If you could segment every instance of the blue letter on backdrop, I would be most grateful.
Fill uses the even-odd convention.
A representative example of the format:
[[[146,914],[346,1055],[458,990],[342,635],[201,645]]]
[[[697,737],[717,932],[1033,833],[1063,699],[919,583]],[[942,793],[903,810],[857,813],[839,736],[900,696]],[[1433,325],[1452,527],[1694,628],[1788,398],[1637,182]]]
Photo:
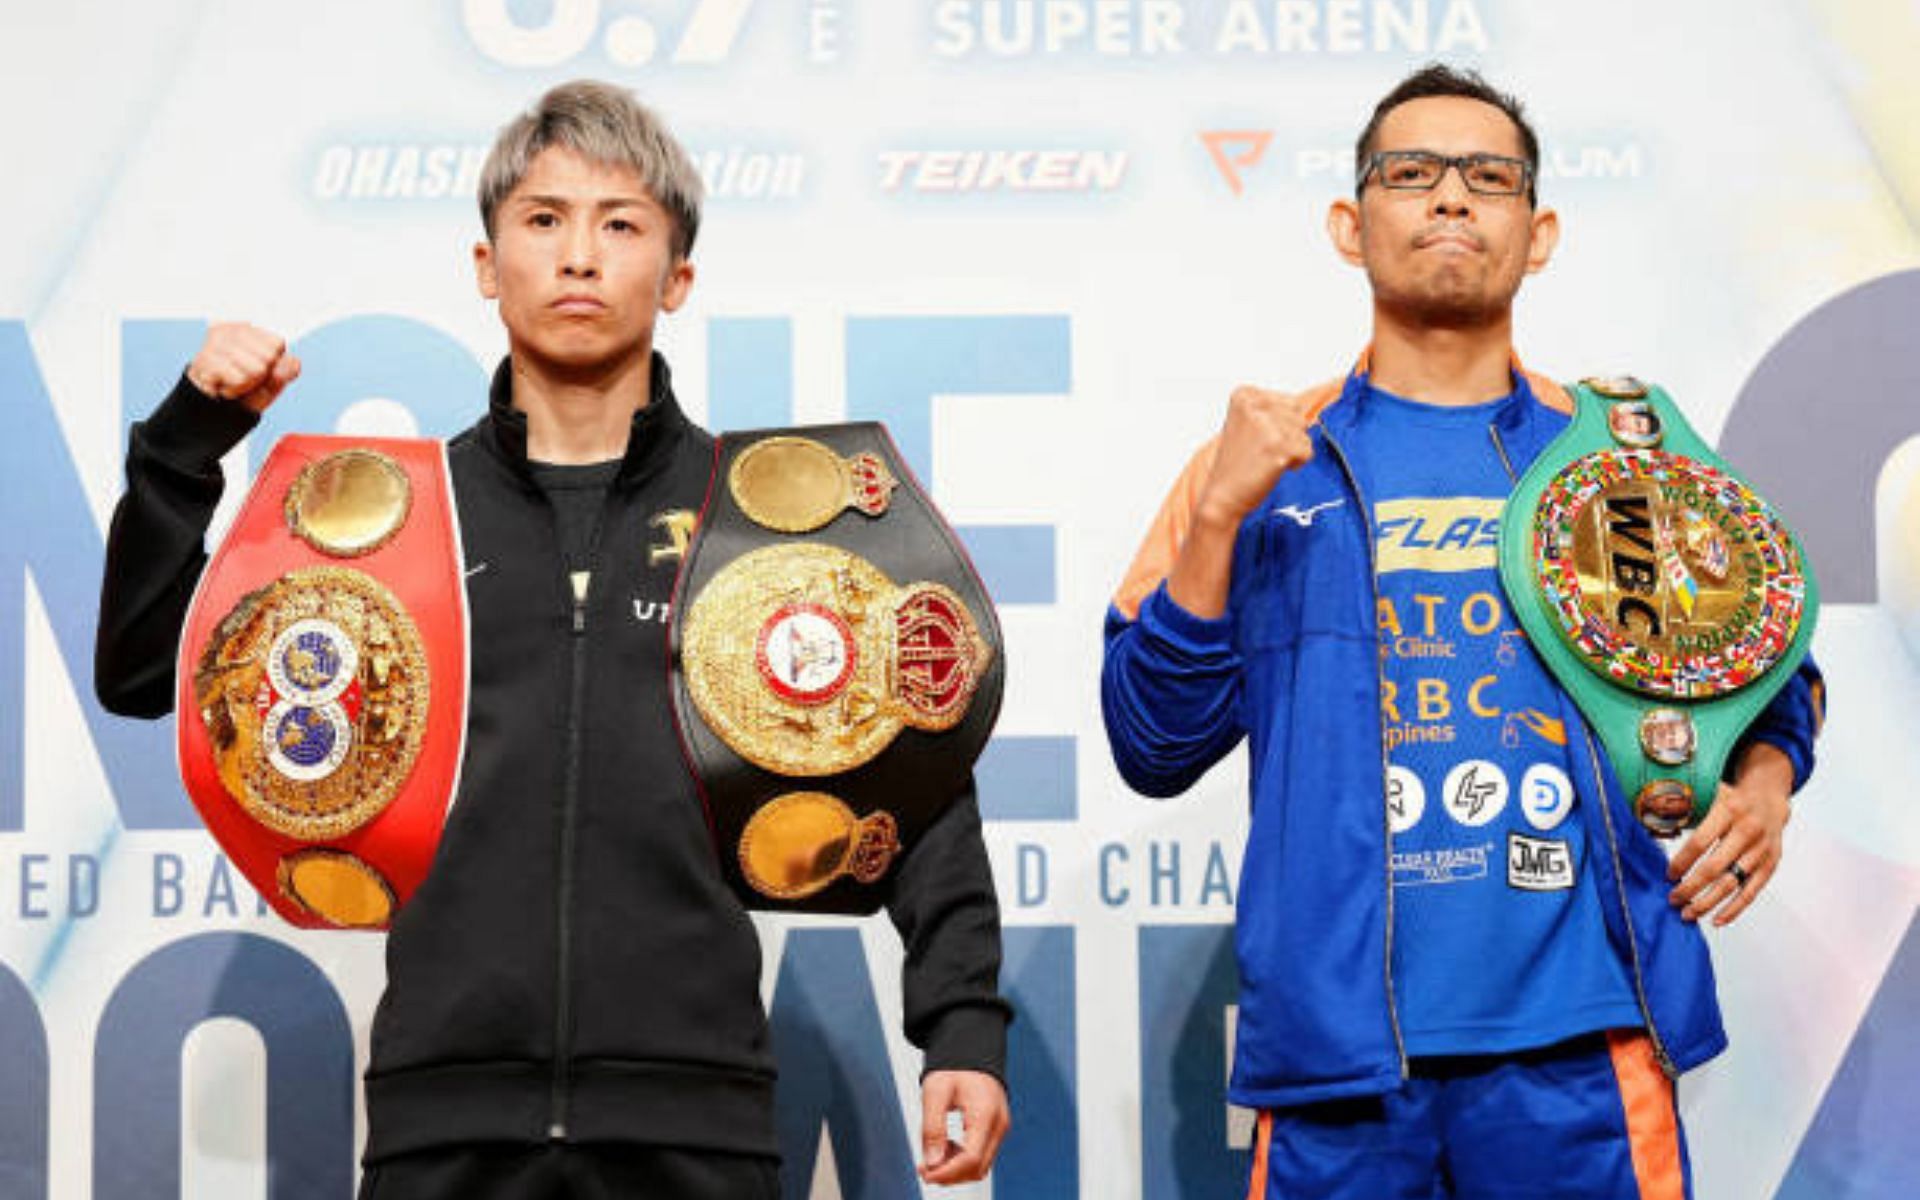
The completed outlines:
[[[366,398],[383,398],[400,404],[414,416],[418,437],[452,437],[487,412],[489,375],[462,344],[431,324],[390,314],[349,317],[324,325],[300,338],[294,348],[302,362],[302,375],[267,413],[255,434],[255,461],[261,461],[273,440],[288,432],[330,432],[347,407]]]
[[[21,321],[0,321],[0,395],[6,396],[7,432],[0,440],[0,526],[0,658],[0,768],[0,832],[17,832],[24,828],[25,607],[29,574],[41,598],[59,654],[127,828],[182,828],[194,825],[193,812],[168,767],[174,758],[169,724],[125,721],[106,714],[94,699],[91,678],[104,542]]]
[[[914,1164],[917,1131],[911,1139],[901,1117],[900,1099],[886,1048],[886,1038],[872,990],[872,976],[857,930],[793,930],[787,937],[771,1014],[772,1035],[781,1071],[777,1123],[782,1159],[783,1193],[790,1198],[809,1195],[823,1123],[830,1135],[844,1200],[892,1200],[917,1188]]]
[[[266,1158],[270,1165],[268,1200],[345,1200],[353,1187],[353,1044],[347,1014],[330,981],[312,962],[282,943],[251,934],[212,933],[189,937],[158,950],[134,967],[116,988],[102,1016],[96,1042],[93,1195],[124,1200],[177,1200],[181,1188],[182,1046],[191,1030],[212,1017],[231,1017],[257,1029],[267,1050]]]
[[[1016,1117],[993,1172],[995,1195],[1013,1197],[1072,1197],[1080,1195],[1078,1155],[1075,953],[1074,929],[1070,926],[1007,927],[1003,933],[1006,969],[1004,989],[1018,1016],[1009,1031],[1007,1083]]]
[[[0,1195],[18,1200],[45,1200],[48,1182],[49,1124],[49,1059],[44,1028],[34,997],[12,972],[0,964],[0,1062],[5,1064],[4,1075],[0,1075]]]
[[[1139,934],[1143,1194],[1149,1200],[1243,1194],[1246,1182],[1247,1156],[1228,1147],[1227,1132],[1225,1013],[1238,994],[1230,926],[1221,925],[1143,926]]]

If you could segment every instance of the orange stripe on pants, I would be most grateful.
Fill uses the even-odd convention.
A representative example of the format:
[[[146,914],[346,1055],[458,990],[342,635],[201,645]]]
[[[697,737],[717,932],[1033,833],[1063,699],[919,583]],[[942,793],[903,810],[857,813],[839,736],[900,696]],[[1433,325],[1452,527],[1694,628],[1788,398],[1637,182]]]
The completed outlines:
[[[1247,1200],[1265,1200],[1267,1189],[1268,1161],[1272,1126],[1272,1115],[1270,1111],[1263,1110],[1258,1115],[1255,1149]]]
[[[1651,1039],[1643,1032],[1626,1033],[1615,1031],[1606,1035],[1622,1101],[1634,1171],[1642,1200],[1686,1200],[1679,1130],[1672,1086],[1655,1059]]]

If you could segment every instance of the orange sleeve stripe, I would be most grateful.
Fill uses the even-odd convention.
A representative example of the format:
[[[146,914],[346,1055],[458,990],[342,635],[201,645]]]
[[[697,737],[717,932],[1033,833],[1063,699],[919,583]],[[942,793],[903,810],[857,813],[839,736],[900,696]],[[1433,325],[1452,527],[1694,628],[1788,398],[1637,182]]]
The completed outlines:
[[[1218,436],[1205,442],[1188,461],[1152,522],[1113,599],[1114,606],[1130,620],[1137,618],[1140,604],[1155,590],[1170,571],[1191,526],[1195,507],[1218,450]]]
[[[1113,604],[1129,621],[1137,618],[1140,605],[1160,584],[1170,572],[1192,524],[1193,514],[1218,451],[1219,438],[1217,434],[1196,451],[1180,474],[1152,522],[1113,599]],[[1302,394],[1307,401],[1310,422],[1315,421],[1340,395],[1344,379],[1324,383]]]
[[[1571,395],[1561,384],[1547,377],[1522,368],[1522,372],[1525,376],[1536,398],[1546,406],[1568,414],[1573,413],[1574,405]]]
[[[1606,1036],[1623,1105],[1632,1161],[1641,1200],[1686,1200],[1679,1131],[1672,1086],[1655,1059],[1651,1040],[1644,1032],[1610,1032]]]
[[[1271,1136],[1272,1114],[1271,1110],[1262,1110],[1258,1115],[1255,1148],[1247,1200],[1266,1200]]]

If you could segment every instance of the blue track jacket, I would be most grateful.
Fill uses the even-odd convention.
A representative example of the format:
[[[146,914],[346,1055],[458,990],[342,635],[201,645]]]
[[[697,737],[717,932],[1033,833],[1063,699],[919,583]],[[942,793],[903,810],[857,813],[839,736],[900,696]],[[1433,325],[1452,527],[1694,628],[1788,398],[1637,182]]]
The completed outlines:
[[[1267,1108],[1391,1091],[1408,1073],[1390,980],[1391,880],[1370,512],[1340,442],[1368,394],[1364,359],[1351,375],[1308,394],[1321,415],[1311,430],[1314,458],[1286,475],[1239,529],[1227,614],[1218,620],[1199,619],[1170,600],[1164,585],[1213,457],[1213,442],[1197,453],[1163,507],[1107,617],[1101,700],[1110,744],[1121,774],[1139,793],[1162,798],[1182,793],[1245,736],[1250,754],[1251,823],[1238,892],[1236,939],[1241,991],[1230,1099],[1241,1106]],[[1726,1046],[1705,938],[1669,904],[1665,853],[1637,822],[1600,745],[1569,697],[1559,696],[1609,938],[1625,965],[1659,1061],[1670,1077],[1707,1061]],[[1824,703],[1820,673],[1809,659],[1745,735],[1778,746],[1793,762],[1796,789],[1809,777]],[[1572,402],[1559,385],[1516,369],[1516,385],[1528,393],[1488,427],[1518,476],[1566,425]]]

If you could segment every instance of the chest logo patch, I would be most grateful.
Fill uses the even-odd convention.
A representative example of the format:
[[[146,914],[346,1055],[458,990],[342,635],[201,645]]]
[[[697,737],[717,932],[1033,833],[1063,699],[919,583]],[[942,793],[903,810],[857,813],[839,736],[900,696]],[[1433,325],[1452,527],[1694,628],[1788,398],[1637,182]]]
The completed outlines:
[[[697,524],[697,514],[687,509],[675,509],[657,513],[649,519],[649,526],[662,532],[663,539],[648,546],[648,564],[653,567],[669,561],[682,562]]]

